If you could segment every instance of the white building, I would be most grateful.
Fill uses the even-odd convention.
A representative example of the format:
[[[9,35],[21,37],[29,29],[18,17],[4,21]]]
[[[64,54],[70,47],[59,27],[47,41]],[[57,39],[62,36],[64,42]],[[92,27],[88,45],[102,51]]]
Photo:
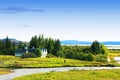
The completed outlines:
[[[42,50],[41,48],[41,53],[42,53],[41,57],[46,57],[47,55],[47,49],[43,48]]]
[[[20,56],[18,57],[22,56],[23,53],[30,53],[28,52],[34,53],[35,52],[35,48],[26,48],[24,49],[17,49],[15,52],[15,56]],[[41,57],[46,57],[47,55],[47,49],[43,48],[41,50],[40,48],[41,51],[41,55],[42,53]]]

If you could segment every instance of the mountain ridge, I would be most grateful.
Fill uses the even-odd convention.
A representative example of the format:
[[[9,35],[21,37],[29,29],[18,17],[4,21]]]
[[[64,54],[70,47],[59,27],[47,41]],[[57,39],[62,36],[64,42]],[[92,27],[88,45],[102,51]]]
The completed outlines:
[[[85,41],[73,40],[62,40],[61,43],[63,45],[72,44],[77,45],[78,44],[91,45],[93,43],[90,41]],[[101,44],[110,45],[120,45],[120,41],[104,41],[100,42]]]

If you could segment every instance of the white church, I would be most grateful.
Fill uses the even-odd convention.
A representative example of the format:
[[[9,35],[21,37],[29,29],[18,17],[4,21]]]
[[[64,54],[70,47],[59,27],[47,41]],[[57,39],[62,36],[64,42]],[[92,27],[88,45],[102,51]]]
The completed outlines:
[[[35,52],[35,48],[29,48],[25,47],[24,49],[16,49],[15,54],[15,56],[19,56],[18,57],[22,56],[23,53],[27,53],[31,52],[34,53]],[[40,48],[41,53],[41,57],[46,57],[47,55],[47,49],[45,48]]]

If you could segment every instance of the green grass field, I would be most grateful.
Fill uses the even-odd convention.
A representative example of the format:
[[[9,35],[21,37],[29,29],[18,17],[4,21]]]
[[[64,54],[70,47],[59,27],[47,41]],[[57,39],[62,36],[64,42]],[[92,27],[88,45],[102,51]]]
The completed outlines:
[[[0,55],[0,68],[39,68],[54,67],[70,67],[77,66],[75,67],[79,66],[79,67],[83,66],[81,67],[86,66],[107,66],[112,64],[107,62],[102,62],[88,61],[84,61],[72,59],[56,58],[39,58],[41,57],[35,58],[24,58],[24,59],[19,57],[11,56],[4,55]],[[118,56],[120,54],[116,53],[117,54],[113,53],[109,53],[110,59],[112,55],[112,59],[114,56]],[[112,67],[115,63],[115,66],[119,66],[120,65],[115,62],[113,62],[112,65]],[[66,60],[66,62],[63,61]]]
[[[24,59],[19,57],[11,56],[4,55],[0,55],[0,68],[39,68],[54,67],[66,67],[81,66],[110,66],[108,65],[116,66],[120,66],[120,64],[117,63],[112,59],[116,56],[120,56],[120,50],[109,50],[109,54],[108,55],[111,60],[111,62],[107,63],[109,62],[102,62],[88,61],[84,61],[72,59],[56,58],[38,58],[40,57],[36,58],[28,58]],[[66,60],[66,62],[63,61]]]
[[[116,70],[118,69],[114,70],[79,70],[81,71],[77,70],[73,71],[61,72],[55,72],[43,73],[39,73],[25,76],[19,77],[18,77],[12,80],[120,80],[120,75],[119,77],[120,71],[120,70]]]
[[[18,57],[10,56],[0,56],[0,62],[1,60],[0,67],[3,68],[38,68],[43,67],[41,68],[50,67],[63,67],[61,66],[65,67],[80,66],[95,66],[106,65],[107,63],[96,62],[92,61],[85,61],[70,59],[56,58],[29,58],[23,59]],[[66,60],[66,62],[63,61]]]
[[[109,54],[108,55],[112,62],[113,60],[114,62],[114,57],[116,57],[120,56],[120,50],[116,49],[117,50],[112,49],[114,50],[109,50]]]

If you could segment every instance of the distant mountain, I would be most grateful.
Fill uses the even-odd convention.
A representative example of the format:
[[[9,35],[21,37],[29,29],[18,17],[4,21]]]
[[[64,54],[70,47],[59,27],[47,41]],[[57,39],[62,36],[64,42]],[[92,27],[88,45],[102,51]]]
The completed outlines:
[[[108,41],[104,42],[100,42],[106,45],[120,45],[120,41]]]
[[[91,45],[93,43],[89,41],[84,41],[72,40],[65,40],[60,42],[62,43],[60,44],[65,45]],[[102,45],[102,43],[106,45],[120,45],[120,41],[106,41],[104,42],[100,42]]]
[[[61,41],[61,44],[65,45],[69,44],[67,45],[71,44],[75,45],[79,44],[84,45],[89,45],[93,43],[88,41],[84,41],[72,40],[63,40],[65,41]]]
[[[9,38],[9,39],[12,43],[19,44],[20,42],[20,41],[13,38]],[[2,39],[2,41],[5,41],[5,39]]]

